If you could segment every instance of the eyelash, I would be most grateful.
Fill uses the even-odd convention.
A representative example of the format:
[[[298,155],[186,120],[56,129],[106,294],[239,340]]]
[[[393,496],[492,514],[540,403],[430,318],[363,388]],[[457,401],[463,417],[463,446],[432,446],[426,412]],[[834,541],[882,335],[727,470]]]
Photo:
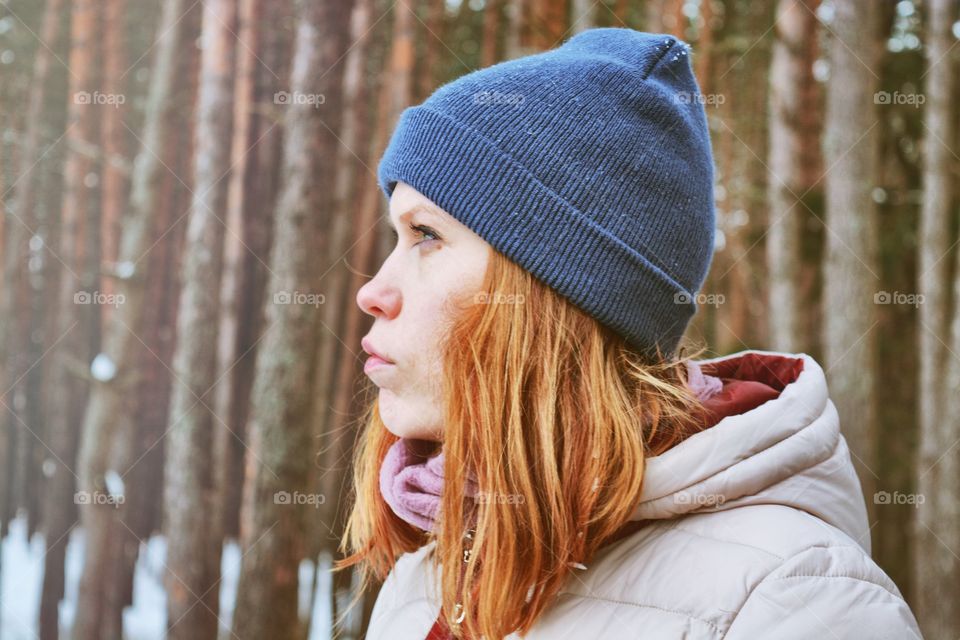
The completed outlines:
[[[441,238],[431,228],[421,225],[410,223],[408,226],[415,235],[421,237],[424,235],[429,235],[433,237],[428,239],[434,239],[438,240]],[[394,241],[399,240],[396,230],[393,230]],[[422,239],[416,243],[415,246],[426,240]]]

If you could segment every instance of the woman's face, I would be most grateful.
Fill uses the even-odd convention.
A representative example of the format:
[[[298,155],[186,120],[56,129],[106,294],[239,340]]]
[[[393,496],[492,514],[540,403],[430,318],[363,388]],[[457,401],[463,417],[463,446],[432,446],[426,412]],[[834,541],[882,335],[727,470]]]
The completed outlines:
[[[441,343],[455,320],[455,304],[467,302],[480,290],[492,247],[486,241],[407,184],[399,182],[390,199],[390,222],[396,233],[397,243],[375,276],[357,292],[357,305],[376,320],[361,344],[369,356],[364,371],[379,389],[379,411],[387,429],[396,436],[441,441],[443,428]]]

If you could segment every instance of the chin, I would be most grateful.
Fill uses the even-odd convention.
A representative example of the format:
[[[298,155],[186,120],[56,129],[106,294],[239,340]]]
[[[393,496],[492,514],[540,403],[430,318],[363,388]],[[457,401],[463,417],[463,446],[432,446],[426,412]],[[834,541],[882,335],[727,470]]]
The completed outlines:
[[[399,438],[435,441],[441,441],[442,439],[440,435],[436,430],[427,428],[420,424],[411,424],[410,422],[402,420],[393,420],[382,416],[386,429]]]
[[[442,441],[442,429],[438,429],[435,424],[423,421],[426,412],[414,406],[409,406],[389,391],[381,390],[379,396],[379,410],[380,416],[387,430],[398,437],[409,439],[436,441]]]

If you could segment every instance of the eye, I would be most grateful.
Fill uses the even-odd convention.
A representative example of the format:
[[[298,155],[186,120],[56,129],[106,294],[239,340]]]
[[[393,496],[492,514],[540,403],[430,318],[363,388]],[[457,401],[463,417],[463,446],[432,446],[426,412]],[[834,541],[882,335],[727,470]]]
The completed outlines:
[[[410,223],[409,227],[416,237],[420,240],[414,244],[416,245],[428,240],[440,240],[439,236],[429,227],[422,225],[417,225]]]

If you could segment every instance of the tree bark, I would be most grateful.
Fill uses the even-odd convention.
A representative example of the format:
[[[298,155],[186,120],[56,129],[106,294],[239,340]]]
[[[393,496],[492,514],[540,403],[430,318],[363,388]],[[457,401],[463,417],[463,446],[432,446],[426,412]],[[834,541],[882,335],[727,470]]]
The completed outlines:
[[[567,16],[568,10],[568,0],[530,0],[531,19],[529,24],[531,32],[532,46],[535,51],[545,51],[560,45],[567,30],[568,20]]]
[[[90,361],[90,334],[99,300],[95,298],[95,281],[90,274],[88,233],[92,217],[93,195],[85,180],[92,169],[91,160],[77,150],[94,139],[94,120],[99,106],[89,100],[95,79],[97,6],[92,0],[72,0],[69,66],[68,121],[65,139],[67,146],[58,256],[65,269],[61,272],[56,305],[58,310],[56,359],[51,380],[57,392],[51,396],[49,445],[57,464],[50,483],[50,508],[63,510],[62,516],[51,512],[48,524],[48,545],[63,545],[75,519],[76,503],[83,510],[90,508],[75,496],[70,500],[73,485],[76,447],[86,396],[86,380],[80,377]],[[57,634],[55,605],[62,593],[62,575],[53,575],[52,571],[61,563],[62,548],[53,548],[50,582],[45,584],[47,609],[41,612],[41,626],[48,639]]]
[[[767,310],[764,301],[766,264],[760,241],[768,228],[769,218],[765,196],[768,148],[768,121],[755,115],[766,111],[768,72],[766,64],[770,56],[769,41],[761,36],[773,25],[775,5],[732,0],[725,4],[723,22],[717,34],[715,78],[706,78],[705,86],[712,92],[702,93],[706,112],[713,125],[714,154],[718,180],[722,188],[717,195],[718,238],[722,239],[722,249],[717,253],[703,292],[723,296],[723,304],[704,305],[702,318],[694,320],[694,327],[703,327],[703,340],[718,352],[725,353],[752,347],[764,343],[763,326]]]
[[[503,9],[503,4],[502,0],[491,0],[485,4],[483,12],[483,27],[481,57],[481,66],[486,67],[495,64],[498,60],[498,40]]]
[[[680,39],[685,39],[684,30],[686,19],[683,13],[683,0],[651,0],[646,4],[645,21],[645,31],[668,33]]]
[[[593,0],[572,0],[571,13],[571,34],[575,34],[592,28],[596,26],[596,17],[597,3]]]
[[[189,216],[181,277],[182,285],[173,373],[175,377],[166,443],[164,517],[167,546],[166,573],[168,637],[177,640],[215,638],[218,630],[220,549],[219,499],[209,457],[213,449],[215,424],[223,421],[213,413],[211,389],[216,385],[217,345],[226,197],[230,164],[230,144],[232,127],[236,8],[232,0],[211,0],[204,5],[202,35],[203,41],[195,139],[195,186]]]
[[[358,186],[369,182],[364,178],[373,176],[366,169],[376,160],[358,155],[367,156],[370,125],[363,106],[369,103],[365,72],[372,38],[362,36],[369,30],[372,8],[371,0],[357,0],[351,18],[351,42],[355,42],[346,59],[343,88],[344,116],[339,137],[335,194],[329,254],[333,260],[323,271],[319,288],[327,294],[318,359],[319,366],[315,389],[316,406],[314,411],[315,437],[320,446],[317,465],[311,465],[311,486],[327,499],[312,515],[310,526],[315,532],[310,555],[319,564],[324,554],[335,555],[342,532],[347,493],[344,489],[350,478],[349,451],[356,434],[345,419],[353,414],[349,400],[355,397],[355,384],[358,371],[355,345],[359,344],[363,322],[355,304],[351,273],[356,270],[357,245],[372,246],[379,225],[368,217],[351,215],[355,203],[363,201]],[[352,569],[335,573],[332,580],[333,588],[329,596],[336,637],[357,638],[362,627],[361,616],[353,615],[341,623],[342,606],[350,600]],[[368,185],[374,194],[378,191],[373,183]]]
[[[809,86],[815,85],[812,70],[817,51],[816,46],[818,23],[815,13],[819,0],[804,0],[801,4],[790,0],[780,0],[775,25],[776,34],[770,71],[768,203],[770,220],[766,240],[769,292],[768,309],[770,348],[785,353],[807,349],[802,339],[801,320],[805,310],[800,291],[800,274],[804,213],[803,195],[812,185],[805,184],[807,158],[803,153],[806,139],[818,137],[819,131],[806,129],[803,114],[812,107],[802,97],[810,95]]]
[[[139,348],[145,308],[145,269],[138,265],[154,242],[153,221],[159,198],[159,181],[165,170],[158,156],[168,133],[167,125],[176,69],[176,57],[183,49],[180,39],[183,0],[167,0],[164,4],[146,108],[142,146],[135,161],[131,181],[130,204],[119,248],[119,262],[124,268],[117,273],[116,295],[124,300],[111,315],[111,323],[105,334],[100,360],[106,370],[92,385],[88,408],[84,415],[79,458],[79,488],[89,495],[107,495],[112,500],[83,505],[81,517],[86,543],[84,567],[81,576],[73,638],[77,640],[98,640],[104,637],[104,629],[118,629],[120,611],[108,609],[116,603],[112,598],[110,580],[114,568],[112,543],[116,538],[115,531],[124,509],[117,496],[107,491],[106,476],[111,466],[111,446],[120,432],[133,428],[134,417],[125,396],[135,382],[134,369]]]
[[[123,125],[127,110],[123,79],[128,64],[123,36],[125,32],[126,0],[107,0],[102,3],[104,13],[102,31],[104,35],[103,48],[104,67],[103,90],[105,94],[116,97],[115,104],[101,110],[101,135],[104,160],[103,164],[100,232],[101,236],[101,258],[108,271],[115,269],[118,252],[121,218],[127,201],[127,170],[120,162],[127,157],[127,132]],[[113,295],[115,287],[112,278],[103,278],[100,289],[107,295]],[[100,305],[102,323],[106,325],[113,305]]]
[[[346,37],[350,4],[303,3],[295,46],[284,143],[284,184],[277,203],[266,310],[267,328],[257,360],[250,426],[251,449],[257,454],[250,464],[251,476],[244,502],[249,512],[243,516],[242,545],[244,552],[233,627],[238,636],[295,639],[301,632],[297,608],[298,566],[305,553],[305,513],[315,507],[299,502],[306,493],[313,448],[311,422],[318,342],[317,301],[302,297],[316,295],[322,221],[318,215],[326,194],[331,193],[334,166],[321,164],[322,158],[335,156],[341,68],[337,63],[347,48]],[[319,91],[326,99],[319,108],[306,99]],[[316,69],[328,70],[317,81]]]
[[[220,373],[216,409],[227,425],[217,432],[218,484],[223,497],[223,533],[225,537],[239,538],[239,515],[241,509],[250,397],[259,345],[264,322],[263,309],[271,240],[271,217],[276,197],[283,128],[280,121],[268,116],[275,94],[282,89],[287,72],[290,39],[283,25],[293,12],[288,1],[266,3],[262,0],[245,0],[241,3],[239,39],[247,46],[239,48],[232,175],[228,196],[228,225],[239,230],[227,236],[228,242],[221,310],[222,315]]]
[[[862,487],[872,523],[875,507],[873,498],[876,484],[876,443],[875,347],[872,334],[876,322],[874,297],[879,287],[875,268],[876,226],[875,213],[871,191],[876,177],[877,137],[874,97],[877,81],[876,71],[878,22],[876,13],[852,0],[835,1],[834,36],[830,52],[831,72],[827,89],[824,144],[824,161],[830,169],[826,176],[825,194],[827,230],[824,269],[823,309],[824,368],[829,374],[831,391]]]
[[[23,425],[35,432],[43,427],[27,417],[30,409],[24,410],[28,372],[31,366],[31,296],[28,265],[30,239],[37,231],[37,193],[39,149],[44,109],[53,52],[50,48],[40,47],[34,60],[29,93],[25,105],[25,130],[21,147],[16,181],[11,187],[13,194],[11,205],[5,213],[5,236],[0,247],[3,251],[3,285],[0,289],[0,317],[3,321],[0,331],[0,413],[0,461],[4,462],[0,475],[0,535],[6,536],[8,522],[14,515],[19,496],[17,485],[22,483],[20,470],[26,461],[19,459],[24,439],[34,440]],[[62,0],[50,0],[44,10],[40,37],[52,47],[58,38],[59,14],[62,9]]]
[[[0,425],[0,460],[7,459],[8,422],[15,413],[13,397],[27,365],[22,359],[22,352],[30,340],[30,327],[23,322],[30,317],[27,308],[17,309],[18,302],[25,299],[24,293],[28,286],[29,239],[35,230],[36,187],[35,166],[38,160],[40,133],[54,46],[59,38],[62,0],[48,0],[44,9],[40,38],[50,46],[38,48],[33,67],[30,92],[27,101],[26,131],[20,153],[20,167],[14,193],[14,209],[5,212],[5,236],[0,244],[4,249],[3,287],[0,293],[0,317],[4,318],[4,329],[0,333],[0,390],[4,395],[0,400],[5,407]],[[41,639],[54,638],[57,632],[57,619],[51,615],[51,608],[63,596],[63,558],[67,541],[64,536],[75,516],[73,501],[73,459],[68,455],[64,463],[58,465],[52,478],[44,480],[42,509],[46,548],[42,597],[39,628]],[[12,468],[8,465],[0,477],[0,535],[6,535],[6,519],[10,498],[7,472]]]
[[[925,501],[917,506],[914,539],[914,578],[916,590],[916,615],[925,636],[933,638],[953,635],[960,626],[960,612],[954,604],[960,579],[960,563],[952,546],[960,537],[960,473],[955,447],[960,437],[960,366],[955,355],[960,342],[960,270],[954,271],[952,280],[949,256],[950,218],[956,213],[952,150],[946,145],[957,136],[957,117],[954,101],[958,68],[949,51],[954,43],[950,28],[957,19],[957,3],[949,0],[931,0],[928,4],[925,92],[923,166],[923,197],[920,220],[918,293],[923,296],[919,309],[920,383],[920,428],[917,467],[917,492]],[[954,284],[952,315],[949,308],[951,280]]]
[[[505,19],[506,23],[505,46],[505,59],[513,59],[525,55],[527,43],[527,24],[529,0],[517,0],[507,3]]]

